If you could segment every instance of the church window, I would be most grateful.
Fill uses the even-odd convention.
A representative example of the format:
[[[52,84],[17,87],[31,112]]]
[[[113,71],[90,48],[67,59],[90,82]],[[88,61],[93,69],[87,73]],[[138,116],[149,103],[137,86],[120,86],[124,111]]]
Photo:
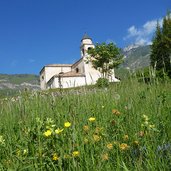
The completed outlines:
[[[92,47],[88,47],[88,50],[92,49]]]
[[[76,68],[76,73],[78,73],[79,72],[79,68]]]

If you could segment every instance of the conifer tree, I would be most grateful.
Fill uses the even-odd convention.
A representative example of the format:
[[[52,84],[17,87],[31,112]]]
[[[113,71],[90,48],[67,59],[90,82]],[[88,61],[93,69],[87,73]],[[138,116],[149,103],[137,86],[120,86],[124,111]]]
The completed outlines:
[[[171,77],[171,15],[169,11],[166,17],[164,17],[163,22],[162,29],[159,24],[158,22],[157,25],[155,35],[151,48],[152,49],[150,58],[151,62],[151,66],[157,70],[158,71],[163,71]]]

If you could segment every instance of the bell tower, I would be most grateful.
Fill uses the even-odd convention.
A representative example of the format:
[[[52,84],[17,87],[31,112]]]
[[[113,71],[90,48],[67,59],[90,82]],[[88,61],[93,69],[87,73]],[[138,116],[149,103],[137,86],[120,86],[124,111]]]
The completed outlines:
[[[81,58],[87,57],[88,53],[87,55],[87,50],[90,48],[94,48],[94,45],[91,38],[85,33],[81,41],[81,48],[80,46],[81,52]]]

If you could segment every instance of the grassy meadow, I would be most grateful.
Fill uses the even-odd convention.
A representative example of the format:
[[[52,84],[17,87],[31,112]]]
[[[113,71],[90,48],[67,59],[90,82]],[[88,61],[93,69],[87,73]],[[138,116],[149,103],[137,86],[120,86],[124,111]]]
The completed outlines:
[[[162,83],[157,82],[152,84],[139,83],[136,79],[131,79],[117,84],[113,84],[108,88],[95,88],[89,89],[83,88],[76,90],[52,92],[24,92],[19,96],[0,100],[0,170],[43,170],[70,170],[74,171],[117,170],[169,170],[171,167],[171,84],[166,82]]]

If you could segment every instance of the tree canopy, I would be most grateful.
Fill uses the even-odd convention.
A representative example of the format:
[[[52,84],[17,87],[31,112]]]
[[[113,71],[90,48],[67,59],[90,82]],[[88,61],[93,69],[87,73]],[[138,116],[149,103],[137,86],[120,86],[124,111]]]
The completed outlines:
[[[123,59],[123,55],[121,55],[120,50],[115,44],[111,43],[107,44],[106,43],[98,44],[98,42],[95,46],[95,48],[92,48],[88,50],[88,53],[90,56],[88,60],[88,62],[92,62],[93,67],[101,72],[103,78],[107,78],[112,75],[112,70],[120,64],[122,63]]]
[[[158,71],[164,71],[170,78],[171,76],[171,14],[169,11],[165,17],[164,17],[162,26],[161,28],[158,22],[157,25],[155,35],[153,39],[151,49],[152,49],[150,58],[151,62],[151,66]]]

